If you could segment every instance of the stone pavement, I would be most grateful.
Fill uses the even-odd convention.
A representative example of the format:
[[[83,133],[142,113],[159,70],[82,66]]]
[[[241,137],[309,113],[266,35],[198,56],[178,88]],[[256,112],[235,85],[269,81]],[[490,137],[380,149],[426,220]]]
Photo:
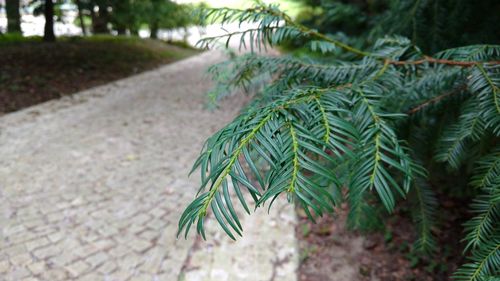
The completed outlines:
[[[298,258],[294,233],[295,215],[290,205],[277,205],[269,215],[263,210],[252,216],[244,216],[244,237],[236,242],[230,241],[217,226],[214,220],[208,222],[208,241],[204,242],[192,235],[186,240],[176,239],[177,221],[183,209],[194,196],[199,182],[196,174],[189,178],[187,174],[205,139],[233,117],[245,102],[245,96],[234,96],[222,104],[223,109],[212,112],[204,108],[204,93],[209,87],[208,78],[204,74],[207,66],[223,58],[218,52],[207,53],[120,81],[0,117],[0,280],[75,280],[104,281],[147,280],[151,281],[202,280],[294,281]]]

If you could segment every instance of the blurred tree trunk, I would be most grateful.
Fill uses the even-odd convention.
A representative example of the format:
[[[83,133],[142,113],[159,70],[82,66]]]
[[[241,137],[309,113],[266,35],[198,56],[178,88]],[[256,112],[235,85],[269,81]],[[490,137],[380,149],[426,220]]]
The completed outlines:
[[[150,0],[150,4],[149,8],[151,9],[149,12],[149,20],[150,38],[155,39],[159,38],[158,37],[158,33],[160,22],[162,11],[162,6],[161,4],[165,1],[163,0]]]
[[[132,18],[131,16],[134,12],[131,5],[130,0],[118,0],[111,3],[113,8],[111,16],[110,16],[113,27],[117,31],[118,35],[125,35],[127,28],[127,23],[131,22]]]
[[[126,33],[126,27],[122,25],[117,25],[116,29],[119,36],[120,35],[125,35]]]
[[[7,25],[7,32],[10,33],[21,33],[21,28],[20,23],[21,21],[19,9],[20,7],[20,0],[6,0],[5,5],[6,3]]]
[[[188,42],[189,35],[190,35],[189,31],[187,27],[184,27],[183,40],[184,42]]]
[[[78,16],[80,24],[82,30],[83,36],[87,36],[87,31],[84,23],[83,14],[83,9],[82,4],[80,0],[77,0],[75,1],[77,6],[78,12]]]
[[[45,22],[44,35],[43,40],[47,42],[54,42],[55,40],[54,27],[54,5],[53,0],[45,0],[44,10]]]
[[[139,31],[138,29],[134,27],[130,27],[129,30],[131,35],[135,36],[139,36]]]
[[[159,38],[158,37],[159,24],[157,20],[155,20],[150,23],[150,38],[155,39]]]
[[[91,8],[92,24],[94,34],[104,34],[109,33],[108,26],[109,18],[109,14],[107,8],[108,8],[106,4],[104,3],[100,3],[96,6],[99,8],[97,13],[92,9]]]

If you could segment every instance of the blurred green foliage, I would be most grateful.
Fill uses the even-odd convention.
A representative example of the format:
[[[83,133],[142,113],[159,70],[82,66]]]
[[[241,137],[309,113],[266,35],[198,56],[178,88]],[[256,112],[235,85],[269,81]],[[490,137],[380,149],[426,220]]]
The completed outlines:
[[[357,45],[370,46],[379,38],[388,35],[401,35],[409,38],[425,52],[432,53],[445,49],[465,45],[484,43],[495,44],[500,43],[500,30],[496,21],[500,10],[500,1],[494,0],[483,0],[479,1],[461,0],[355,0],[294,0],[305,6],[297,15],[296,19],[305,25],[321,32],[343,37],[342,39],[349,37],[351,41],[360,41]]]
[[[158,29],[163,29],[184,28],[190,25],[197,24],[195,17],[192,17],[193,12],[197,5],[189,4],[179,4],[174,1],[168,0],[74,0],[68,1],[60,0],[56,0],[54,9],[56,16],[59,20],[65,11],[61,7],[65,4],[75,4],[71,7],[78,10],[79,16],[76,20],[76,24],[82,26],[86,30],[90,29],[94,34],[103,34],[115,32],[120,35],[128,33],[132,35],[137,35],[140,28],[147,27],[152,31],[152,37],[156,37]],[[45,0],[31,0],[28,5],[35,15],[43,14]]]

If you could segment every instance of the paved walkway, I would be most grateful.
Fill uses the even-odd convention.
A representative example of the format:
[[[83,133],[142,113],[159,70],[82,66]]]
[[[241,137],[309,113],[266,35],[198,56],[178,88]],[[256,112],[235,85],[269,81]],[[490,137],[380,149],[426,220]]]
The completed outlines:
[[[189,179],[187,174],[205,138],[233,118],[245,101],[243,96],[231,98],[223,104],[223,110],[211,112],[204,109],[204,93],[208,87],[205,67],[223,58],[217,53],[210,52],[146,73],[54,101],[0,117],[0,280],[76,280],[105,281],[146,280],[152,281],[201,280],[294,281],[297,261],[296,244],[294,236],[294,214],[290,206],[278,205],[269,216],[263,211],[244,219],[244,238],[232,243],[216,225],[215,220],[208,223],[208,241],[204,242],[193,236],[187,240],[175,238],[177,222],[182,210],[193,197],[199,182],[195,174]]]

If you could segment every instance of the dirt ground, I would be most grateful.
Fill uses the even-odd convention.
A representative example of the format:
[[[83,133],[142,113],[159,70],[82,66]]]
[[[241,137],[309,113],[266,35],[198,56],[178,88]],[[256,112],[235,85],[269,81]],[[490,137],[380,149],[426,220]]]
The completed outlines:
[[[158,41],[121,37],[96,36],[87,38],[61,38],[55,43],[47,43],[31,40],[16,42],[0,42],[0,114],[14,111],[49,100],[70,94],[154,68],[189,56],[199,52],[195,50],[183,48]]]
[[[298,277],[300,281],[341,281],[345,280],[356,281],[429,281],[451,280],[450,276],[463,261],[462,254],[463,245],[461,243],[463,218],[467,217],[467,204],[448,199],[439,200],[443,203],[440,210],[439,227],[435,231],[440,247],[433,257],[421,256],[412,253],[411,249],[415,236],[415,227],[403,204],[394,214],[386,217],[386,229],[363,235],[346,229],[347,206],[343,206],[336,214],[317,219],[316,225],[309,221],[305,215],[298,211],[298,221],[296,234],[299,244],[300,265]],[[347,262],[352,270],[347,280],[338,277],[338,270],[344,270]]]

